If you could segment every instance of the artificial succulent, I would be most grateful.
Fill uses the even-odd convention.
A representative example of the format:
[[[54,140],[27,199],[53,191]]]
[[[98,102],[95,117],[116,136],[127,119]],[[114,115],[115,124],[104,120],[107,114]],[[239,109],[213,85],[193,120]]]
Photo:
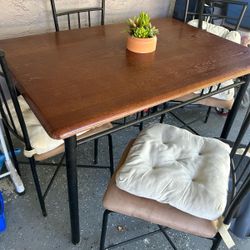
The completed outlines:
[[[155,36],[159,33],[158,29],[154,26],[152,26],[149,14],[144,12],[141,12],[138,17],[134,17],[133,19],[129,18],[128,21],[129,28],[128,33],[132,36],[138,38],[151,38]]]

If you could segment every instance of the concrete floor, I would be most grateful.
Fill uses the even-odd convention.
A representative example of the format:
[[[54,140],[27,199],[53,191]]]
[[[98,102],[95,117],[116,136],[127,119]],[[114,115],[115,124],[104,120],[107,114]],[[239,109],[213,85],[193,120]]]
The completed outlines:
[[[108,170],[87,169],[78,169],[81,242],[76,246],[72,245],[70,241],[70,228],[65,168],[62,167],[46,200],[48,215],[45,219],[41,214],[28,165],[21,165],[22,177],[27,192],[21,196],[16,194],[10,181],[6,179],[0,181],[0,190],[3,191],[5,200],[5,210],[7,221],[7,229],[4,233],[0,234],[0,250],[18,250],[35,249],[39,250],[48,249],[98,249],[100,237],[102,215],[103,211],[102,204],[102,198],[108,183],[109,178],[109,174]],[[111,243],[145,232],[154,230],[155,226],[143,221],[114,214],[111,217],[108,230],[107,241]],[[207,240],[170,230],[170,236],[181,250],[193,249],[198,250],[208,249],[211,243]],[[219,136],[224,122],[226,118],[216,114],[214,109],[206,125],[201,121],[196,122],[194,126],[203,136]],[[116,249],[149,249],[162,250],[171,248],[160,233],[132,244],[118,248]],[[114,148],[115,162],[117,163],[125,146],[130,139],[136,136],[138,132],[138,128],[130,128],[114,134]],[[78,152],[78,162],[83,163],[91,162],[91,157],[93,150],[93,142],[79,147]],[[192,120],[197,117],[204,116],[204,111],[202,108],[196,109],[188,107],[177,112],[188,120]],[[48,166],[39,166],[38,169],[43,188],[48,182],[49,178],[53,171],[53,168]],[[107,138],[102,138],[100,146],[100,164],[108,164],[107,155]],[[246,250],[250,248],[250,239],[244,240],[234,237],[237,246],[232,249]],[[230,137],[234,138],[238,127],[243,118],[243,109],[238,115]],[[169,124],[181,125],[168,116],[166,120]],[[219,249],[226,249],[223,242]],[[56,162],[56,158],[51,160]]]

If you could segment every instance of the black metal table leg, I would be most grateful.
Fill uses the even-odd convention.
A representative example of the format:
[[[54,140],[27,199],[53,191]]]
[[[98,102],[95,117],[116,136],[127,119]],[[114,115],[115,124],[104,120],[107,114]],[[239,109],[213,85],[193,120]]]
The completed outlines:
[[[80,239],[79,217],[78,196],[78,188],[77,177],[76,156],[76,136],[72,136],[72,137],[65,139],[65,146],[66,162],[67,178],[68,186],[69,208],[70,212],[71,230],[72,243],[75,244],[79,243]]]
[[[240,107],[242,99],[246,91],[250,81],[250,75],[247,75],[246,78],[246,83],[242,85],[241,86],[239,90],[236,98],[234,102],[233,106],[228,115],[227,119],[225,123],[221,134],[221,138],[227,139],[225,138],[227,138],[234,121],[235,117],[237,114],[238,110]]]

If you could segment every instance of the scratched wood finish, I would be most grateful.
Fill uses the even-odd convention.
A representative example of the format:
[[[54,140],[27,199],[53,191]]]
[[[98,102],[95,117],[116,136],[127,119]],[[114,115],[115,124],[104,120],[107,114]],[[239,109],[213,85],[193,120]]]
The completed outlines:
[[[125,25],[117,24],[78,30],[58,32],[0,41],[0,48],[6,51],[7,60],[13,74],[17,81],[17,86],[50,136],[54,138],[66,138],[92,126],[114,120],[144,109],[184,95],[204,87],[232,78],[250,73],[250,50],[244,47],[182,23],[172,19],[158,19],[153,22],[159,29],[157,50],[154,54],[140,55],[126,51],[126,40]]]

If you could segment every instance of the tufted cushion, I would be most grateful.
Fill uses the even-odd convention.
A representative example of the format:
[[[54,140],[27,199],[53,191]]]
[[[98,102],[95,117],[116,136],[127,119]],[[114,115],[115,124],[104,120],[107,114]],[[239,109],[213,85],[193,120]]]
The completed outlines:
[[[199,236],[211,238],[214,237],[217,232],[217,226],[218,220],[212,221],[200,218],[194,216],[181,211],[167,204],[160,203],[154,200],[136,196],[122,190],[118,188],[115,184],[115,178],[120,169],[124,163],[130,149],[133,144],[134,140],[127,145],[127,146],[123,153],[115,172],[110,181],[106,192],[103,199],[103,205],[106,209],[126,215],[142,219],[146,221],[164,226],[188,233],[190,233]]]
[[[215,35],[226,39],[239,44],[241,43],[241,36],[239,32],[235,31],[230,31],[227,29],[223,27],[216,25],[203,21],[202,24],[202,29],[205,30],[210,33]],[[215,98],[223,100],[232,100],[234,97],[234,88],[233,88],[212,96]],[[230,85],[234,83],[232,79],[221,83],[221,87],[225,87]],[[194,27],[198,27],[198,21],[199,20],[196,19],[189,21],[188,24]],[[209,92],[209,88],[205,88],[204,90],[204,94],[208,93]],[[214,85],[212,90],[216,90],[218,85]],[[197,94],[201,93],[200,89],[199,91],[193,93]]]
[[[230,156],[229,158],[230,147],[226,144],[216,139],[201,137],[193,134],[183,129],[168,125],[162,124],[156,124],[141,132],[132,147],[125,162],[116,176],[116,183],[117,187],[125,191],[134,195],[155,200],[162,203],[166,203],[183,211],[198,217],[213,220],[218,218],[223,212],[225,208],[227,199],[228,178],[230,167]]]
[[[241,36],[239,32],[235,31],[229,31],[227,28],[210,23],[203,21],[202,24],[202,29],[205,30],[210,33],[215,35],[226,39],[239,44],[241,43]],[[194,27],[198,27],[198,24],[199,20],[197,19],[196,19],[189,21],[188,24]]]
[[[38,155],[46,153],[58,147],[64,143],[64,141],[62,140],[57,140],[50,137],[44,129],[32,111],[27,103],[22,96],[18,96],[18,99],[21,110],[25,121],[28,132],[31,145],[34,150],[30,152],[26,151],[24,151],[25,156],[28,157],[38,154]],[[18,134],[22,136],[21,128],[15,111],[14,106],[11,100],[9,100],[8,103],[9,108],[14,120]]]

